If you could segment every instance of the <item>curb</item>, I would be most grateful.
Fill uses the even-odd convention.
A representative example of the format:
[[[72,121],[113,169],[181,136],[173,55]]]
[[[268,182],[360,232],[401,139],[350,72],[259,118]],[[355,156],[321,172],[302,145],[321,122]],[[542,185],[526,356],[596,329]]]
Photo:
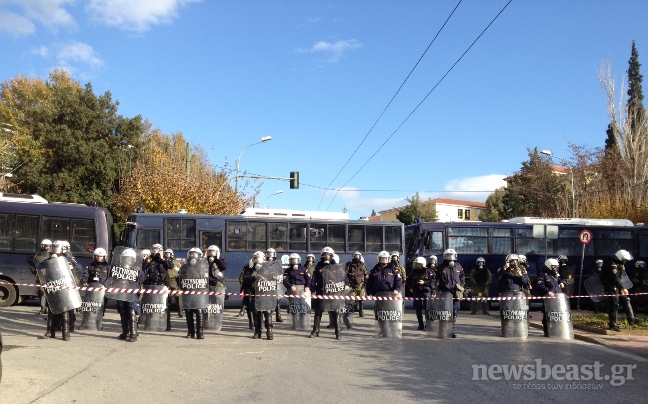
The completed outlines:
[[[635,349],[625,347],[610,343],[602,339],[591,336],[584,333],[574,331],[574,339],[615,349],[643,357],[648,359],[648,354],[634,350]],[[537,322],[531,322],[530,326],[534,328],[543,329],[542,324]]]

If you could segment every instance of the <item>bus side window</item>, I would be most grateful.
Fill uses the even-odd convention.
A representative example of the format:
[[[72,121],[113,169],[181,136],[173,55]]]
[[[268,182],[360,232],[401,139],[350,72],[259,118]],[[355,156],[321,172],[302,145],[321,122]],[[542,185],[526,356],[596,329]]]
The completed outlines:
[[[289,251],[298,251],[303,252],[307,251],[307,224],[303,223],[289,223]]]
[[[160,229],[138,229],[137,234],[137,248],[142,249],[146,249],[150,248],[153,244],[157,244],[161,243],[161,239],[160,235],[161,231]],[[173,248],[168,246],[167,246],[167,248]]]
[[[247,222],[227,222],[227,244],[228,250],[241,251],[245,251],[247,248]]]
[[[11,251],[13,248],[14,226],[15,215],[11,214],[0,214],[0,251]]]
[[[13,250],[17,252],[35,252],[40,245],[40,240],[38,240],[39,222],[39,217],[30,215],[16,215],[14,241]]]
[[[288,223],[269,223],[270,229],[270,247],[274,249],[279,252],[284,252],[288,251],[287,233]]]
[[[204,252],[208,247],[212,245],[216,245],[220,249],[222,250],[222,231],[201,231],[201,247]]]
[[[385,226],[385,250],[390,252],[395,251],[402,252],[402,235],[400,227],[392,226]]]
[[[431,254],[437,255],[443,253],[443,232],[438,232],[426,232],[424,240],[424,244],[425,250],[427,255],[433,255]]]

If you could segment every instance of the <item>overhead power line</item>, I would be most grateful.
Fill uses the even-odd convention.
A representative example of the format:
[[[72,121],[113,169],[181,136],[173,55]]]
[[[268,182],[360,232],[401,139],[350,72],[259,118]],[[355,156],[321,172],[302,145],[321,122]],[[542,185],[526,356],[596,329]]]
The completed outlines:
[[[400,86],[369,130],[346,162],[326,188],[318,205],[318,210],[321,205],[325,194],[333,183],[339,176],[362,145],[373,130],[393,101],[399,93],[420,62],[450,19],[463,0],[460,0],[445,21],[421,56],[416,63]]]
[[[353,175],[353,176],[340,187],[341,188],[348,184],[375,156],[391,139],[409,119],[426,100],[445,78],[463,58],[503,12],[513,0],[509,0],[506,4],[479,35],[439,80],[434,86],[407,116],[392,133],[370,157],[365,162]],[[337,196],[337,191],[326,209],[328,210]]]
[[[313,188],[322,189],[326,191],[347,192],[413,192],[436,193],[492,193],[496,190],[418,190],[396,189],[334,189],[317,186],[308,184],[304,184],[302,181],[301,185]]]

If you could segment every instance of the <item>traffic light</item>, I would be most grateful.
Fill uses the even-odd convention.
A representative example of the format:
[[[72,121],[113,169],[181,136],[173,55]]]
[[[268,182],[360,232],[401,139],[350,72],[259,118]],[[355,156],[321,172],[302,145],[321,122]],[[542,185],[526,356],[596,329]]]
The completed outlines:
[[[299,172],[290,172],[290,189],[299,189]]]

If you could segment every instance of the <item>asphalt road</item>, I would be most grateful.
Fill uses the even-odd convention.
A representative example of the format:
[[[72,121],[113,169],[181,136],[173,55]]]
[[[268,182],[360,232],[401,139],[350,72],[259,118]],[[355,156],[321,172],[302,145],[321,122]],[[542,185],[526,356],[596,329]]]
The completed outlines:
[[[461,314],[457,326],[459,338],[446,340],[429,339],[416,328],[414,311],[406,311],[402,340],[375,339],[373,317],[354,318],[354,330],[343,330],[343,340],[336,341],[332,330],[322,329],[320,338],[308,339],[308,332],[291,330],[288,322],[276,324],[274,341],[253,340],[245,319],[235,317],[237,309],[226,310],[223,332],[207,332],[205,340],[185,339],[186,323],[174,314],[172,332],[154,333],[140,332],[140,339],[133,344],[115,339],[120,331],[117,312],[109,308],[103,331],[96,332],[75,331],[69,341],[36,338],[46,330],[44,317],[36,314],[35,300],[0,311],[0,326],[5,346],[2,356],[3,372],[0,387],[0,403],[17,403],[213,402],[309,402],[313,403],[454,402],[556,402],[645,402],[648,367],[647,359],[579,341],[557,341],[543,338],[540,330],[531,329],[528,340],[511,340],[500,337],[499,318]],[[526,365],[534,370],[537,365],[558,368],[557,379],[564,375],[559,366],[577,365],[580,373],[583,365],[595,365],[599,364],[602,380],[580,380],[577,385],[542,375],[531,380],[492,380],[503,376],[496,365]],[[615,380],[604,380],[612,374],[612,365],[630,365],[633,380],[629,380],[628,367],[617,367]],[[483,365],[484,371],[475,378],[473,366]],[[591,391],[592,384],[601,388]]]

